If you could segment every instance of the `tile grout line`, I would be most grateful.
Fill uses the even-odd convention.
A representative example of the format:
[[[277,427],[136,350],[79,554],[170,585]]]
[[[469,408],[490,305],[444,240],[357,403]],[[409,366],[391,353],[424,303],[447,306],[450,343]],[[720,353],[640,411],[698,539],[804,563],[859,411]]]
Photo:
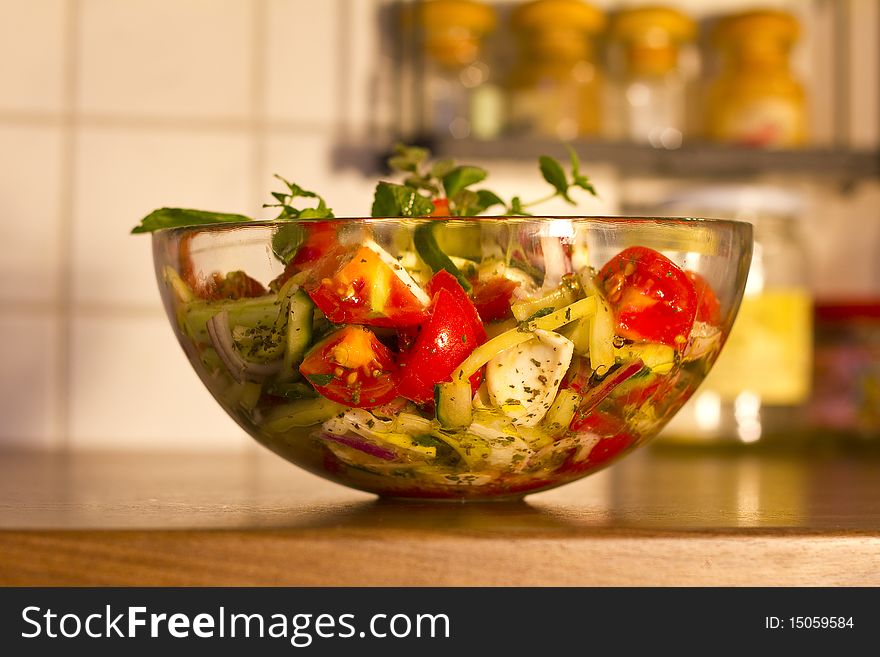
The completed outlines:
[[[264,169],[267,162],[267,139],[268,123],[266,119],[266,66],[267,62],[266,39],[268,12],[266,0],[256,0],[252,3],[251,30],[250,101],[248,126],[251,142],[250,202],[257,216],[265,199],[263,188],[266,183],[263,179]]]
[[[0,124],[14,127],[23,126],[63,126],[72,121],[81,127],[112,129],[122,129],[134,131],[152,131],[159,130],[197,132],[229,132],[238,130],[247,131],[252,129],[255,120],[251,116],[239,118],[234,117],[158,116],[127,114],[114,115],[75,111],[45,112],[24,112],[0,110]],[[335,128],[333,123],[329,122],[268,118],[263,116],[257,119],[264,128],[275,132],[292,133],[331,131]]]
[[[73,240],[72,228],[75,175],[76,141],[74,112],[78,77],[77,35],[80,9],[79,0],[70,0],[66,3],[64,60],[63,117],[61,124],[62,130],[61,177],[59,199],[60,205],[57,218],[60,244],[58,279],[58,348],[56,368],[55,395],[57,407],[54,447],[63,451],[69,450],[71,430],[72,312],[71,295],[73,291],[72,278]]]
[[[250,201],[256,217],[260,218],[265,197],[264,187],[267,183],[263,178],[268,159],[267,155],[268,125],[266,114],[266,101],[267,89],[266,78],[267,54],[268,0],[253,0],[252,7],[250,34],[251,40],[249,128],[251,143]],[[255,460],[259,454],[259,448],[254,440],[243,437],[242,451],[249,464],[249,470],[257,481]]]

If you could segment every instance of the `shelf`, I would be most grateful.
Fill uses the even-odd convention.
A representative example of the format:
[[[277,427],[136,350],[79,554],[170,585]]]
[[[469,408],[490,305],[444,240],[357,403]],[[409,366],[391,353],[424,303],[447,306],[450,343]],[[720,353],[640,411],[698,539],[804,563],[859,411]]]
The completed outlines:
[[[794,150],[765,150],[697,143],[673,150],[665,150],[630,143],[593,140],[580,140],[571,143],[585,164],[602,163],[613,165],[625,171],[628,175],[643,174],[671,177],[706,178],[721,177],[750,177],[762,174],[783,174],[817,176],[839,180],[873,179],[880,177],[880,151],[818,148],[809,148]],[[560,141],[543,139],[506,138],[493,141],[459,140],[441,140],[431,144],[436,156],[451,156],[464,160],[517,160],[532,161],[544,154],[562,158],[568,157],[565,145]]]

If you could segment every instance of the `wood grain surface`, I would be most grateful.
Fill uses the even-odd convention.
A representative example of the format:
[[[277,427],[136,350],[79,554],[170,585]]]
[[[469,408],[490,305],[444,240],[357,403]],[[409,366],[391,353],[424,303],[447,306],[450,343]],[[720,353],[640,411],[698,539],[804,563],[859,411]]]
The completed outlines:
[[[322,481],[269,454],[94,454],[66,456],[0,453],[0,585],[351,585],[355,586],[462,585],[785,585],[880,586],[880,462],[874,457],[807,457],[646,451],[585,480],[531,497],[521,503],[390,503]]]

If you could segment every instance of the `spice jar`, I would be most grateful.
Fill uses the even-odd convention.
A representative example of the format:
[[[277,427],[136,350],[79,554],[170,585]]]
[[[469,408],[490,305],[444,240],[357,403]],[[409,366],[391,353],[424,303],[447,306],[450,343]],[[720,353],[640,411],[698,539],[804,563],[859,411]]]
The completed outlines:
[[[687,100],[686,77],[680,66],[679,56],[682,45],[692,41],[696,33],[695,23],[683,13],[667,7],[656,6],[624,10],[615,15],[611,28],[611,60],[616,73],[609,90],[609,99],[605,133],[611,138],[626,139],[660,148],[676,148],[681,145],[686,123],[686,108]]]
[[[580,136],[599,134],[600,128],[602,75],[595,59],[594,37],[605,24],[604,13],[581,0],[537,0],[516,6],[510,18],[517,37],[519,56],[509,80],[510,102],[509,128],[511,132],[557,139],[570,139]]]
[[[753,11],[722,18],[713,32],[713,41],[722,59],[722,70],[709,87],[706,102],[706,121],[707,137],[715,141],[760,147],[790,147],[802,144],[806,138],[805,90],[789,68],[789,53],[799,34],[799,25],[792,15],[778,11]]]
[[[486,57],[484,39],[496,26],[496,16],[493,8],[473,0],[428,0],[415,7],[418,14],[425,55],[424,96],[425,126],[430,134],[441,137],[491,139],[501,131],[503,96],[499,87],[491,81],[491,70]]]
[[[754,240],[752,262],[742,303],[728,339],[717,361],[696,393],[666,428],[664,442],[690,442],[791,443],[805,439],[808,429],[806,410],[811,388],[812,362],[812,297],[809,285],[807,257],[798,219],[802,205],[799,195],[781,188],[753,186],[704,187],[677,196],[664,204],[664,213],[746,220],[754,225]]]

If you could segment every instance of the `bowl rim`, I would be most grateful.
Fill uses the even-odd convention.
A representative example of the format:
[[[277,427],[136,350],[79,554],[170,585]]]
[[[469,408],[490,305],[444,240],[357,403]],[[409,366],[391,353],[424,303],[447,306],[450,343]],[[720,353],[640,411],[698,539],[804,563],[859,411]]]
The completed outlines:
[[[638,223],[647,224],[725,226],[732,229],[739,229],[743,226],[752,226],[750,222],[741,219],[685,216],[625,215],[473,215],[471,216],[428,216],[394,217],[343,216],[326,218],[300,218],[236,221],[168,227],[155,230],[152,234],[163,234],[178,231],[224,231],[242,228],[279,227],[288,226],[292,224],[343,223],[357,222],[364,225],[368,225],[392,222],[420,223],[454,221],[474,223],[491,223],[501,221],[512,224],[547,223],[555,221],[567,221],[613,225],[620,225]]]

